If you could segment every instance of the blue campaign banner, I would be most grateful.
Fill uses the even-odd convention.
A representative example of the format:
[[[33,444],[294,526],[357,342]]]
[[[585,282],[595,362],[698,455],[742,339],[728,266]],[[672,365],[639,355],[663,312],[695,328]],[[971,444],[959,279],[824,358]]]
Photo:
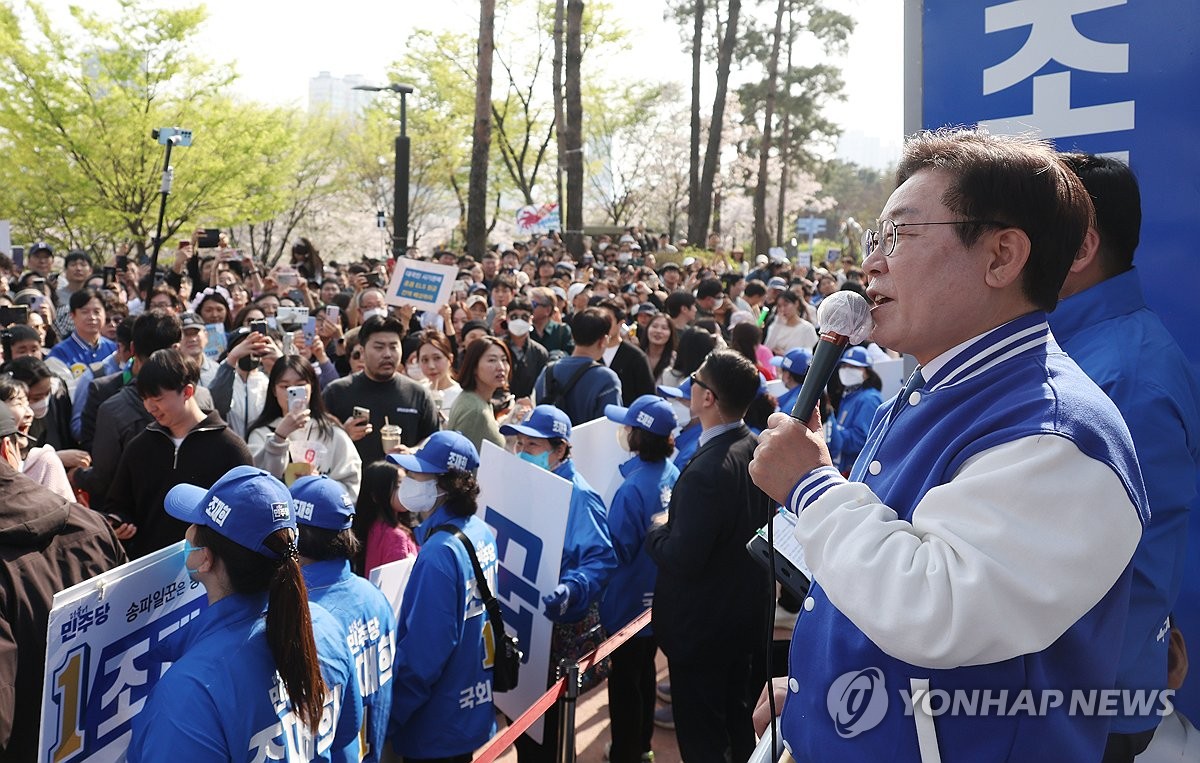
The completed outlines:
[[[1112,154],[1128,160],[1140,180],[1143,211],[1141,243],[1135,258],[1151,308],[1158,313],[1200,372],[1200,334],[1195,328],[1199,314],[1190,286],[1200,281],[1200,257],[1196,256],[1197,232],[1200,228],[1200,73],[1200,4],[1193,0],[1160,0],[1150,3],[1121,0],[926,0],[912,4],[910,10],[920,8],[920,66],[911,68],[906,93],[920,93],[920,127],[982,123],[996,133],[1029,133],[1053,140],[1060,149]]]

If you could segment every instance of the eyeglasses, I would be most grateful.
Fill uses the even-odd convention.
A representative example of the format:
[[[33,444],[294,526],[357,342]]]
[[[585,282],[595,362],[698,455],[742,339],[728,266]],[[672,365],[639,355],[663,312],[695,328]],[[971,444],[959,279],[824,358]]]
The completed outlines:
[[[871,255],[878,247],[883,249],[882,255],[889,258],[894,252],[897,240],[898,228],[910,226],[953,225],[970,225],[1007,227],[1006,223],[990,220],[975,220],[924,222],[897,223],[889,219],[880,220],[880,226],[878,230],[865,230],[862,239],[863,257]]]
[[[688,376],[693,385],[697,385],[711,393],[715,399],[719,400],[719,397],[713,387],[699,378],[696,372],[694,372]]]

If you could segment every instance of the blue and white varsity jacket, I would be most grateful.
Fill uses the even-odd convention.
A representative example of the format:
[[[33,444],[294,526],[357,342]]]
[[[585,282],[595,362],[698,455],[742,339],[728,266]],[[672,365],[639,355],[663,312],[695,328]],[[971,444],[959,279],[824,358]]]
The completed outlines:
[[[475,546],[476,556],[493,592],[496,592],[497,552],[494,534],[479,517],[454,517],[441,505],[415,531],[422,546],[406,588],[398,624],[396,657],[393,668],[393,695],[389,733],[395,752],[407,758],[442,758],[471,753],[489,739],[495,729],[492,691],[494,644],[489,621],[470,560],[460,540],[453,533],[432,531],[445,523],[461,529]]]
[[[654,516],[667,510],[673,487],[681,471],[667,459],[654,463],[635,456],[619,466],[625,480],[617,489],[607,516],[607,523],[618,564],[610,577],[600,609],[601,621],[608,633],[615,633],[651,606],[658,568],[645,549],[645,539]],[[652,633],[648,624],[638,635],[646,637]]]
[[[788,508],[799,513],[796,530],[815,580],[791,641],[789,689],[782,716],[783,735],[797,761],[1071,761],[1100,760],[1110,722],[1096,693],[1114,686],[1129,599],[1132,555],[1147,519],[1145,492],[1128,431],[1112,403],[1056,345],[1042,313],[1035,311],[945,352],[921,370],[925,380],[881,407],[848,483],[829,466],[806,474],[789,495]]]
[[[311,562],[302,569],[310,599],[330,612],[342,624],[342,634],[353,657],[364,706],[366,747],[362,760],[366,763],[377,763],[383,754],[392,698],[392,667],[395,651],[396,619],[390,604],[380,590],[363,578],[352,573],[348,559]]]
[[[177,763],[221,761],[358,761],[362,705],[354,665],[337,620],[319,605],[310,605],[313,633],[327,693],[318,735],[314,737],[292,708],[266,640],[264,618],[268,595],[232,594],[207,607],[194,622],[174,633],[162,655],[179,656],[153,689],[142,712],[135,716],[127,760],[131,763],[168,760]]]

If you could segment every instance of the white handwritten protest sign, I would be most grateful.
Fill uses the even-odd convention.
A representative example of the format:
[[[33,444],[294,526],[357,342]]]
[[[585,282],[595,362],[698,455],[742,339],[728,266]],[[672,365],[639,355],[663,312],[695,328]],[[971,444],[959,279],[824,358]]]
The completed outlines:
[[[448,302],[453,285],[457,277],[458,271],[455,267],[401,257],[397,259],[393,274],[387,290],[386,302],[391,305],[412,305],[420,310],[433,311]]]
[[[570,482],[527,462],[489,442],[484,442],[478,479],[481,488],[479,514],[496,534],[499,561],[496,596],[499,600],[507,632],[516,636],[523,654],[519,686],[514,691],[495,694],[495,704],[510,717],[515,718],[528,709],[547,688],[552,624],[544,615],[540,598],[557,586],[572,487]],[[543,723],[540,718],[527,733],[540,744],[542,739]]]
[[[193,619],[207,606],[204,587],[187,579],[180,542],[79,584],[55,595],[49,622],[39,748],[39,761],[106,763],[124,761],[130,738],[132,718],[139,712],[162,673],[147,669],[147,654],[173,632]]]

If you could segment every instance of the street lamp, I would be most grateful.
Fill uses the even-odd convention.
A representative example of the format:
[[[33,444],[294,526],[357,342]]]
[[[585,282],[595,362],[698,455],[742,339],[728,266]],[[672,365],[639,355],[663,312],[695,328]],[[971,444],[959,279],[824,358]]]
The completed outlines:
[[[392,92],[400,94],[400,132],[395,141],[394,210],[393,217],[394,223],[393,244],[392,249],[394,257],[403,257],[407,252],[409,170],[410,143],[406,133],[406,96],[415,91],[413,86],[401,83],[391,83],[385,86],[358,85],[351,88],[358,91],[377,92]]]

